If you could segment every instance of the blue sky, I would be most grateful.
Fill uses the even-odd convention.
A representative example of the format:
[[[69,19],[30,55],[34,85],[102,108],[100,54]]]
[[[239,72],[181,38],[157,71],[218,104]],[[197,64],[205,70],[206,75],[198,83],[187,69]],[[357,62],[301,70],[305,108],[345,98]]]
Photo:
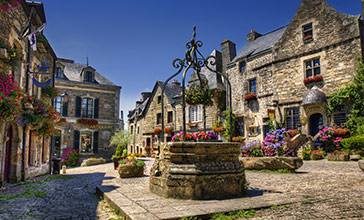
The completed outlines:
[[[78,63],[86,63],[86,57],[89,57],[89,64],[114,83],[123,87],[121,93],[120,107],[124,112],[124,120],[128,110],[134,108],[136,100],[140,99],[140,93],[144,91],[151,91],[157,79],[163,81],[175,72],[171,62],[176,58],[184,58],[185,44],[192,38],[192,26],[197,25],[197,39],[202,40],[204,44],[201,50],[204,55],[208,55],[214,49],[222,50],[220,44],[225,38],[235,42],[238,52],[246,42],[246,35],[253,29],[262,34],[272,31],[288,24],[300,5],[301,0],[257,0],[253,1],[241,0],[110,0],[39,0],[44,3],[47,25],[44,32],[58,57],[63,58],[73,59]],[[327,2],[340,12],[348,14],[357,15],[362,13],[360,0],[327,0]]]

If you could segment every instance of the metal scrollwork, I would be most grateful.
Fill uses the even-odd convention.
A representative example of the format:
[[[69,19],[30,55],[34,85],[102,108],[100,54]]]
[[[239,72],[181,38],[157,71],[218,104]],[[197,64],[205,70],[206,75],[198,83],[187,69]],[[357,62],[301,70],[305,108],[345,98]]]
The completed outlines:
[[[204,83],[200,75],[201,68],[205,67],[211,71],[223,77],[227,83],[229,91],[229,99],[227,103],[229,103],[230,115],[230,119],[232,114],[231,97],[231,86],[228,77],[224,74],[210,68],[216,64],[217,58],[213,56],[209,56],[205,59],[204,57],[198,49],[198,48],[204,46],[201,40],[196,41],[196,25],[193,28],[193,38],[186,45],[187,49],[185,53],[185,57],[183,60],[179,58],[175,59],[172,64],[174,68],[178,69],[178,71],[168,78],[164,83],[161,94],[161,102],[162,134],[162,142],[164,142],[164,93],[167,83],[172,79],[181,73],[184,68],[182,79],[182,99],[183,121],[183,140],[185,140],[186,128],[186,114],[185,109],[186,105],[185,100],[185,79],[187,71],[191,68],[195,70],[197,75],[200,82],[200,87]],[[206,121],[204,120],[204,130],[206,130]],[[232,123],[230,123],[230,131],[232,131]],[[204,117],[205,119],[205,109],[204,111]]]

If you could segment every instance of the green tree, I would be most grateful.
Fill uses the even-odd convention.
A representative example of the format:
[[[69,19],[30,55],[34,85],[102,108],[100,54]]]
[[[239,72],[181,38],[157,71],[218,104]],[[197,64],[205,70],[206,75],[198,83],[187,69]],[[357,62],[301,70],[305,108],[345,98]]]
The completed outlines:
[[[354,81],[350,83],[345,87],[340,89],[335,93],[331,94],[328,98],[328,106],[327,110],[329,114],[333,113],[335,108],[340,105],[345,105],[351,112],[348,117],[348,121],[346,122],[346,126],[354,133],[359,130],[358,128],[364,125],[364,65],[362,60],[358,58],[358,64],[356,69],[356,73],[354,77]]]
[[[129,134],[128,131],[124,130],[120,130],[114,134],[111,138],[110,143],[110,145],[117,145],[123,147],[121,148],[126,148],[126,147],[131,139],[132,139],[132,135]]]

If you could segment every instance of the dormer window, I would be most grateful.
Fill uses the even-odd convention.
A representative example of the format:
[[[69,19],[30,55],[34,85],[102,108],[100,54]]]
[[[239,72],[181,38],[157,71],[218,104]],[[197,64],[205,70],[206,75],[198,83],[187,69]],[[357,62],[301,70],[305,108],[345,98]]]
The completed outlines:
[[[93,82],[93,73],[89,71],[87,71],[86,70],[85,75],[84,81],[89,82]]]
[[[57,67],[56,70],[55,78],[62,78],[62,69],[59,67]]]
[[[310,24],[303,26],[303,39],[304,43],[308,43],[312,41],[313,41],[313,27],[311,22]]]

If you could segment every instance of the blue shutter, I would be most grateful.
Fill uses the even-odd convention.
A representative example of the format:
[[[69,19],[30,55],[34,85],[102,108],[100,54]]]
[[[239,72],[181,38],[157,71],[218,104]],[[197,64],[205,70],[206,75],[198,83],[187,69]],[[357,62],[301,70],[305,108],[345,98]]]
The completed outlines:
[[[94,118],[97,119],[99,118],[99,100],[97,97],[94,101]]]
[[[76,96],[75,111],[75,117],[81,117],[81,101],[82,101],[80,96]]]
[[[79,149],[80,139],[80,131],[76,130],[74,130],[74,142],[73,149]]]
[[[63,104],[62,108],[63,106],[62,112],[62,116],[68,116],[68,103],[63,103]]]
[[[98,146],[99,132],[97,131],[96,130],[93,134],[93,152],[96,153],[98,152]]]

